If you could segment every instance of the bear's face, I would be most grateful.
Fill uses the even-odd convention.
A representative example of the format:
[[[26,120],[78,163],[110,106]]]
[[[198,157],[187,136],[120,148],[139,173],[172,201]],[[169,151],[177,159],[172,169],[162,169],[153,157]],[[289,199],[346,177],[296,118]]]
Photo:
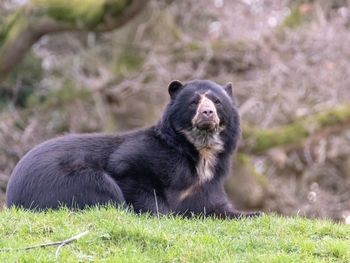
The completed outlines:
[[[172,81],[169,86],[169,93],[171,97],[171,101],[168,107],[169,113],[169,120],[175,131],[184,134],[189,141],[199,150],[206,148],[211,148],[215,147],[219,152],[223,147],[223,143],[219,136],[225,129],[234,127],[239,130],[238,116],[232,96],[231,83],[223,87],[211,81],[193,81],[183,84],[178,81]]]

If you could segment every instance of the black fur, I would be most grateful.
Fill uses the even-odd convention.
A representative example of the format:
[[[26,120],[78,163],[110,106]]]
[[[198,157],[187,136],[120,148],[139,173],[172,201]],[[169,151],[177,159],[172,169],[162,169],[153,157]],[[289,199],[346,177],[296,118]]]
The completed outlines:
[[[240,131],[238,114],[231,93],[231,83],[224,88],[211,81],[192,81],[183,85],[178,80],[169,84],[170,101],[160,121],[156,125],[149,128],[120,135],[89,134],[85,135],[70,135],[50,140],[41,144],[26,154],[16,166],[10,178],[7,190],[7,207],[16,206],[36,210],[51,208],[55,209],[63,205],[72,208],[80,208],[111,203],[117,205],[125,203],[132,206],[136,212],[173,213],[185,215],[200,214],[217,216],[223,218],[233,218],[257,215],[253,213],[243,214],[234,210],[223,189],[223,179],[228,174],[231,156],[236,146]],[[208,97],[215,105],[221,123],[213,131],[199,130],[195,127],[192,120],[196,113],[199,97],[206,92]],[[200,161],[202,148],[211,154],[215,154],[212,170],[212,177],[202,182],[197,168]],[[221,148],[213,153],[209,141],[213,144],[219,143]]]

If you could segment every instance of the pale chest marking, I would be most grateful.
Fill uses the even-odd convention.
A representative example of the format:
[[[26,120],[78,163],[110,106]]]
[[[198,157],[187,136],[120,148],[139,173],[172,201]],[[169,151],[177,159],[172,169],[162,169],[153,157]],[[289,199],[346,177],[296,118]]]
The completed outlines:
[[[217,160],[216,155],[212,150],[207,148],[202,148],[204,149],[199,150],[200,156],[200,158],[196,168],[197,173],[199,177],[199,182],[202,183],[209,181],[213,178],[215,165]]]
[[[181,202],[187,198],[188,197],[194,194],[198,189],[198,185],[196,184],[195,184],[181,191],[178,198],[178,201]]]
[[[187,188],[181,191],[178,198],[178,201],[181,202],[198,191],[199,191],[202,184],[211,180],[214,176],[214,172],[215,166],[217,162],[217,153],[223,150],[223,145],[221,141],[222,140],[218,140],[219,143],[215,144],[215,146],[212,145],[213,148],[204,148],[200,150],[199,149],[200,157],[199,161],[196,167],[196,171],[198,175],[198,180],[193,184]]]

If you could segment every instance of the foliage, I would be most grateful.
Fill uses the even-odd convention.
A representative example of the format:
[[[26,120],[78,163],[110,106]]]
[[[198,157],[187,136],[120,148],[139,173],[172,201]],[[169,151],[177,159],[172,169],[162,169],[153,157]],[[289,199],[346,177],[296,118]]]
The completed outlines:
[[[293,7],[290,14],[284,19],[284,24],[285,26],[290,28],[294,28],[302,24],[304,21],[303,15],[301,14],[298,6],[294,7]]]
[[[294,122],[284,126],[263,130],[246,126],[243,131],[243,135],[247,141],[254,141],[251,150],[258,153],[274,147],[282,146],[295,143],[299,143],[304,139],[313,134],[321,131],[326,128],[344,125],[350,123],[350,105],[340,105],[329,110],[297,120]]]
[[[72,82],[66,81],[60,89],[56,90],[51,90],[47,93],[40,96],[34,94],[28,98],[28,107],[40,107],[45,110],[54,108],[58,109],[62,108],[63,109],[77,100],[85,101],[90,99],[91,95],[89,91],[85,90],[80,90],[75,87]]]
[[[119,57],[115,65],[115,67],[114,72],[119,76],[125,76],[140,69],[142,65],[143,61],[143,59],[138,49],[134,47],[128,47]]]
[[[271,215],[255,219],[246,219],[235,221],[195,218],[197,219],[186,219],[171,216],[161,217],[158,222],[157,217],[136,215],[124,210],[116,210],[112,207],[89,210],[82,212],[73,212],[65,210],[36,213],[13,209],[3,211],[0,215],[0,247],[15,249],[9,252],[0,251],[0,261],[14,262],[31,261],[51,262],[55,260],[55,247],[33,249],[28,251],[16,249],[37,244],[67,239],[79,233],[89,230],[89,234],[74,242],[60,249],[59,262],[96,261],[123,262],[263,262],[348,262],[350,258],[350,245],[348,241],[350,230],[349,226],[332,223],[328,221],[310,220],[299,218],[284,218]]]
[[[143,0],[133,0],[144,12],[121,29],[108,32],[124,21],[124,15],[113,17],[118,11],[118,3],[127,3],[123,0],[84,1],[72,0],[32,0],[26,2],[41,3],[41,8],[20,16],[22,9],[14,4],[10,11],[3,3],[23,1],[2,0],[0,4],[0,45],[11,69],[1,72],[1,66],[6,65],[0,62],[0,75],[7,76],[12,71],[11,81],[1,86],[0,98],[7,107],[1,107],[0,116],[0,207],[3,200],[8,178],[16,163],[27,151],[44,140],[67,133],[92,132],[118,132],[151,125],[158,120],[168,99],[167,86],[170,80],[210,79],[222,84],[232,81],[240,112],[243,134],[238,155],[230,176],[236,195],[231,197],[238,206],[237,195],[251,200],[240,206],[245,209],[257,208],[289,215],[298,213],[306,216],[342,220],[349,215],[350,155],[349,111],[336,106],[350,103],[350,62],[349,0],[227,1],[183,1],[151,0],[146,10]],[[32,53],[41,59],[35,63],[29,63],[21,70],[14,72],[12,66],[21,60],[16,59],[23,49],[4,40],[17,34],[27,23],[36,25],[23,29],[23,33],[46,34],[33,46]],[[51,19],[44,13],[51,2],[53,7],[50,11]],[[101,9],[106,15],[98,26]],[[289,19],[293,28],[286,27],[285,21]],[[47,33],[47,29],[55,29],[56,34]],[[27,93],[16,97],[17,90]],[[20,39],[16,43],[21,47],[24,42]]]
[[[49,0],[51,1],[43,0],[32,0],[33,5],[40,7],[47,10],[47,16],[56,20],[74,24],[79,27],[79,24],[87,25],[88,28],[92,29],[100,23],[106,16],[106,12],[112,16],[119,15],[131,1],[127,0],[116,0],[104,1],[88,0],[83,2],[79,0]]]
[[[20,63],[33,44],[35,44],[43,35],[66,31],[87,31],[91,30],[102,31],[108,31],[121,26],[142,10],[147,1],[133,0],[106,0],[102,1],[92,0],[85,1],[75,0],[55,0],[51,1],[43,0],[30,0],[15,12],[9,18],[0,29],[0,83],[4,80],[16,64]]]
[[[12,101],[15,106],[24,107],[28,107],[28,100],[32,97],[37,95],[34,94],[38,87],[43,75],[41,64],[42,60],[37,57],[34,54],[30,53],[23,61],[21,64],[17,65],[15,69],[11,72],[5,84],[16,88],[9,90],[3,89],[2,91],[0,88],[0,108]]]

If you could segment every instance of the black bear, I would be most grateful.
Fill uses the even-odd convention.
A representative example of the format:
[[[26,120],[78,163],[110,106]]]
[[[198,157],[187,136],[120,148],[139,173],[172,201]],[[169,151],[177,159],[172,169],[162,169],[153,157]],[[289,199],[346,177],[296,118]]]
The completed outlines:
[[[259,213],[244,213],[234,210],[224,191],[223,180],[228,173],[233,152],[236,147],[240,132],[239,117],[232,94],[232,85],[221,86],[209,80],[196,80],[183,84],[178,81],[172,81],[168,87],[170,100],[160,121],[152,127],[119,135],[92,134],[64,136],[44,142],[27,153],[16,166],[10,178],[7,189],[7,207],[16,206],[34,210],[55,209],[63,205],[70,208],[83,208],[96,205],[103,205],[111,203],[116,205],[125,204],[129,205],[137,212],[144,212],[165,214],[170,213],[187,216],[196,215],[214,216],[221,218],[238,218],[244,216],[255,216]]]

